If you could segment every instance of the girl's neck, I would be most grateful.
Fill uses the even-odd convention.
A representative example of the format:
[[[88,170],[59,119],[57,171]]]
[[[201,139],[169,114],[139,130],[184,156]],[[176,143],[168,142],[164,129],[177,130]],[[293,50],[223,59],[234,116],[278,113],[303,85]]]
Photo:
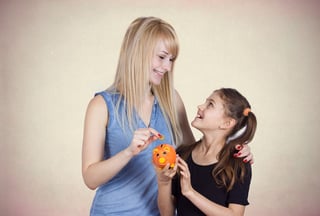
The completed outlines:
[[[219,152],[225,144],[225,138],[219,138],[215,137],[203,136],[201,140],[201,144],[198,146],[201,146],[201,150],[202,149],[206,152],[212,152],[217,150],[215,149],[219,149]]]
[[[218,162],[217,157],[219,153],[225,144],[225,139],[217,139],[212,137],[208,137],[204,136],[201,140],[200,144],[193,150],[192,155],[194,162],[200,165],[209,165]]]

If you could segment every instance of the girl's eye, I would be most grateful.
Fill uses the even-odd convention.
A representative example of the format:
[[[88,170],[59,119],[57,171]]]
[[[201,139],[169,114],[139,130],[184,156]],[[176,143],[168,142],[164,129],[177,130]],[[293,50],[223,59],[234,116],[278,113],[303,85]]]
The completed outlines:
[[[159,56],[160,59],[164,59],[166,57],[163,56]]]
[[[208,107],[214,107],[214,104],[210,102],[208,105]]]

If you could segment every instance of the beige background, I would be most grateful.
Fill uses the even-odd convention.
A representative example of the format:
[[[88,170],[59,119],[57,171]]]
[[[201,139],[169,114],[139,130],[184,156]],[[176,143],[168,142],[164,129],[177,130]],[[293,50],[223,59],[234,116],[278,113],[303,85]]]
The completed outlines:
[[[319,94],[320,42],[320,3],[316,1],[278,0],[217,1],[168,0],[158,1],[90,1],[80,0],[48,1],[30,1],[0,0],[0,40],[1,99],[0,198],[0,215],[65,216],[88,215],[94,192],[86,188],[81,178],[81,146],[84,114],[88,102],[95,92],[105,89],[113,80],[122,38],[130,22],[138,16],[155,16],[163,18],[174,26],[180,39],[181,51],[175,70],[175,84],[185,103],[190,121],[194,118],[197,106],[217,87],[235,87],[248,98],[258,118],[258,130],[254,141],[250,144],[255,157],[252,183],[246,215],[257,216],[272,215],[311,216],[320,215],[319,156],[320,99]],[[194,131],[198,139],[200,134]]]

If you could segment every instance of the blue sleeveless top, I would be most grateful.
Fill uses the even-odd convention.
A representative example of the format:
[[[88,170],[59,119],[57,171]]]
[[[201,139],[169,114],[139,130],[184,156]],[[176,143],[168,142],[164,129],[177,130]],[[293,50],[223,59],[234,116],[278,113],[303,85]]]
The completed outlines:
[[[90,213],[91,216],[114,215],[127,216],[156,216],[160,215],[157,205],[157,191],[158,189],[156,175],[152,163],[152,152],[153,148],[160,144],[165,143],[172,144],[173,142],[171,134],[162,112],[155,97],[149,127],[156,129],[160,133],[164,135],[165,140],[157,140],[151,143],[149,147],[131,159],[125,167],[115,176],[109,181],[98,188],[93,201]],[[120,106],[118,111],[115,106],[120,94],[103,91],[95,95],[101,95],[104,99],[108,108],[108,124],[106,131],[104,155],[104,159],[108,159],[129,146],[134,133],[127,127],[124,131],[121,127],[122,123],[116,118],[116,113],[122,113],[125,107],[122,99]],[[135,112],[138,128],[143,128],[147,127]]]

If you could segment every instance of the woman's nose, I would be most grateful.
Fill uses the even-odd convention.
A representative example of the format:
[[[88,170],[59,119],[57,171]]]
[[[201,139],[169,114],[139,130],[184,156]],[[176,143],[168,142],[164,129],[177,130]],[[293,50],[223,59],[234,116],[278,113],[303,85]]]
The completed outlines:
[[[171,60],[167,59],[169,60],[165,60],[162,65],[163,69],[165,69],[167,73],[168,72],[171,71],[172,64]]]

